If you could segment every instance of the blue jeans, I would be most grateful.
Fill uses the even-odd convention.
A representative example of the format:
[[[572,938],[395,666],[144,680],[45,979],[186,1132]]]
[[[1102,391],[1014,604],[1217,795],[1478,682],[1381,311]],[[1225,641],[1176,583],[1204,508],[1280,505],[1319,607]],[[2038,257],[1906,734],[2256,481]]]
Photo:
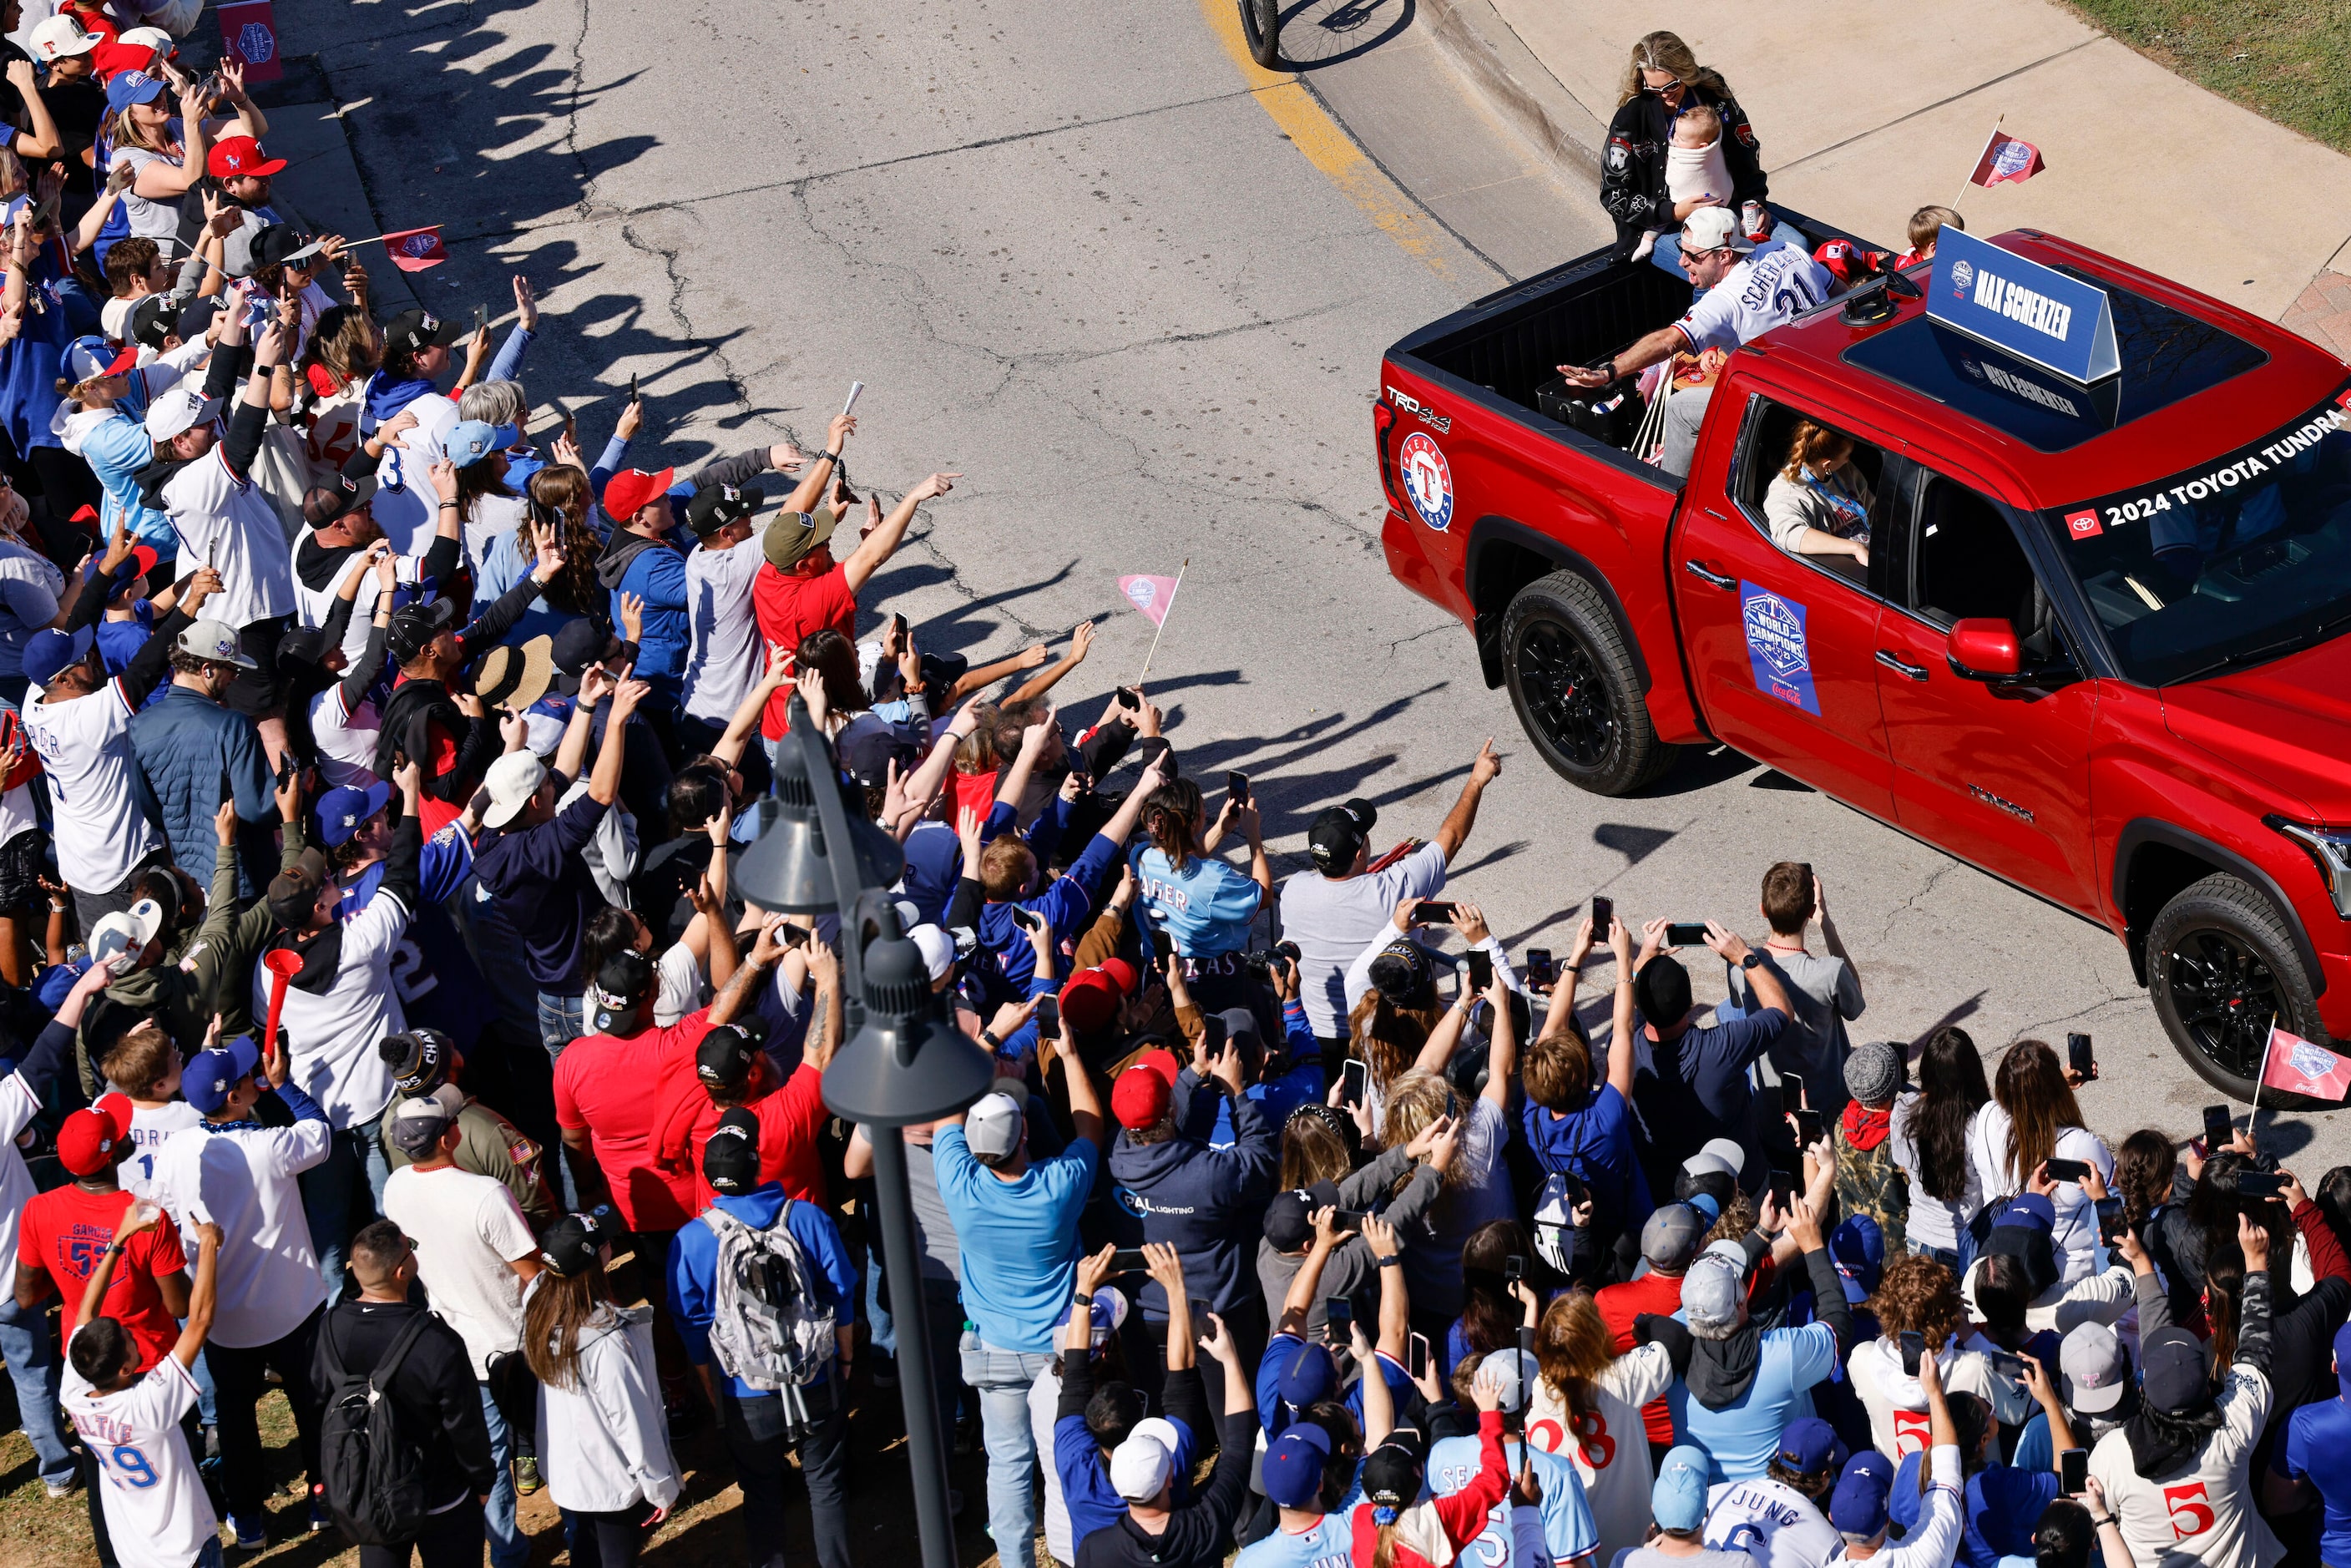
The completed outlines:
[[[57,1404],[60,1376],[57,1353],[41,1308],[20,1309],[12,1293],[0,1297],[0,1357],[4,1357],[15,1388],[22,1426],[35,1449],[40,1479],[47,1482],[67,1483],[77,1472],[76,1462],[68,1449]]]
[[[485,1510],[484,1521],[492,1568],[520,1568],[529,1561],[531,1552],[529,1539],[520,1531],[517,1519],[517,1495],[510,1464],[513,1455],[512,1434],[486,1384],[477,1385],[497,1474]]]
[[[368,1122],[334,1133],[327,1159],[298,1176],[313,1246],[331,1301],[341,1299],[345,1291],[349,1239],[379,1212],[381,1192],[390,1174],[377,1123]],[[371,1198],[360,1212],[358,1183],[363,1178]]]
[[[976,1330],[965,1330],[958,1344],[964,1381],[978,1392],[987,1456],[989,1531],[1003,1563],[1026,1565],[1033,1561],[1038,1523],[1033,1475],[1038,1458],[1028,1403],[1030,1387],[1051,1359],[1048,1354],[1008,1352],[984,1343]]]
[[[584,994],[565,995],[540,991],[538,995],[538,1022],[542,1040],[551,1062],[557,1061],[570,1042],[587,1033]]]
[[[1677,231],[1660,235],[1648,258],[1650,262],[1676,277],[1687,282],[1687,276],[1680,265],[1680,249]],[[1762,254],[1781,244],[1792,244],[1810,250],[1806,235],[1788,223],[1775,218],[1770,239],[1758,244],[1753,254]]]

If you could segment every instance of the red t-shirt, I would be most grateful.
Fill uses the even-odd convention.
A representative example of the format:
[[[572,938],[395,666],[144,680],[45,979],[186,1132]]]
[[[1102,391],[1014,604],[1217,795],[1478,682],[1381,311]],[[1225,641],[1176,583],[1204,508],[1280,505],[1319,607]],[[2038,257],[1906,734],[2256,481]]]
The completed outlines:
[[[805,636],[829,627],[853,642],[856,600],[841,565],[818,577],[789,575],[767,562],[755,573],[753,601],[758,628],[765,643],[796,650]],[[779,738],[787,732],[787,706],[795,688],[789,682],[771,695],[763,716],[761,733],[769,739]]]
[[[111,1239],[132,1195],[125,1190],[97,1194],[70,1184],[30,1198],[21,1214],[17,1260],[28,1269],[46,1275],[66,1303],[59,1332],[69,1333],[89,1277]],[[155,1277],[185,1271],[185,1254],[180,1235],[168,1212],[152,1227],[131,1239],[115,1266],[100,1312],[120,1322],[138,1345],[141,1374],[152,1368],[176,1345],[181,1330],[163,1304]]]
[[[622,1218],[633,1231],[673,1231],[694,1217],[696,1182],[690,1173],[668,1174],[657,1163],[662,1094],[658,1091],[681,1063],[690,1074],[694,1054],[712,1026],[705,1008],[664,1029],[650,1029],[625,1040],[598,1033],[574,1040],[557,1063],[552,1085],[559,1126],[590,1133],[592,1148]]]
[[[821,1097],[821,1073],[804,1061],[784,1084],[747,1106],[760,1123],[761,1181],[780,1182],[789,1197],[828,1207],[818,1137],[828,1113]],[[722,1114],[716,1105],[705,1103],[689,1137],[696,1213],[709,1207],[715,1196],[701,1175],[703,1149]]]
[[[1635,1318],[1643,1312],[1669,1317],[1679,1310],[1683,1278],[1663,1276],[1652,1271],[1633,1281],[1604,1288],[1594,1295],[1594,1305],[1614,1335],[1615,1352],[1622,1354],[1635,1348]],[[1648,1441],[1671,1446],[1675,1440],[1671,1415],[1667,1400],[1661,1397],[1644,1406],[1643,1413]]]

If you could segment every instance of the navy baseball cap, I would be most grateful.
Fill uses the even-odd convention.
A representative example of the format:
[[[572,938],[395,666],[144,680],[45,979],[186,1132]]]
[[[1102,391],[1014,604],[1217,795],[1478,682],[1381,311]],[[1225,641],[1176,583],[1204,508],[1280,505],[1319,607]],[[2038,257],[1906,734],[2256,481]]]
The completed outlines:
[[[33,686],[46,687],[64,670],[79,664],[88,657],[95,637],[95,626],[87,626],[71,634],[57,629],[47,629],[35,632],[23,650],[21,671]]]
[[[1886,1250],[1883,1232],[1874,1218],[1866,1215],[1854,1215],[1842,1221],[1831,1238],[1830,1249],[1849,1304],[1859,1304],[1874,1292],[1882,1276]]]
[[[259,1048],[251,1037],[241,1035],[217,1047],[202,1051],[187,1062],[182,1076],[182,1092],[188,1103],[204,1115],[219,1111],[240,1082],[254,1072],[260,1060]]]
[[[1303,1342],[1282,1369],[1278,1379],[1279,1398],[1295,1411],[1331,1396],[1338,1385],[1337,1369],[1329,1348],[1311,1342]]]
[[[316,813],[319,841],[326,848],[337,848],[350,841],[360,826],[383,810],[392,791],[390,784],[381,780],[364,789],[352,786],[343,786],[329,790],[319,801]]]
[[[1330,1437],[1322,1427],[1311,1422],[1294,1422],[1269,1447],[1262,1463],[1262,1487],[1266,1496],[1280,1508],[1304,1509],[1319,1498],[1332,1447]]]
[[[1892,1459],[1873,1449],[1851,1457],[1831,1498],[1829,1512],[1832,1524],[1840,1533],[1867,1539],[1886,1530],[1889,1518],[1887,1501],[1896,1469]]]
[[[1813,1416],[1792,1420],[1782,1430],[1777,1454],[1780,1462],[1799,1474],[1812,1475],[1842,1469],[1849,1454],[1828,1422]]]

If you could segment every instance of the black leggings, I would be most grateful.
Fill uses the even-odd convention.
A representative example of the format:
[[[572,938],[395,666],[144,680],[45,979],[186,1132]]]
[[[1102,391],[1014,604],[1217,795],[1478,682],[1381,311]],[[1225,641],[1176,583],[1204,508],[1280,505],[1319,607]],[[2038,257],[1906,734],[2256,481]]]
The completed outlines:
[[[650,1506],[642,1502],[630,1509],[610,1513],[568,1510],[562,1511],[569,1542],[571,1568],[622,1568],[635,1562],[650,1531],[644,1526],[652,1512]]]
[[[424,1517],[413,1542],[391,1545],[361,1545],[359,1549],[360,1568],[411,1568],[412,1562],[421,1568],[477,1568],[482,1560],[485,1526],[482,1505],[469,1493],[456,1507]]]

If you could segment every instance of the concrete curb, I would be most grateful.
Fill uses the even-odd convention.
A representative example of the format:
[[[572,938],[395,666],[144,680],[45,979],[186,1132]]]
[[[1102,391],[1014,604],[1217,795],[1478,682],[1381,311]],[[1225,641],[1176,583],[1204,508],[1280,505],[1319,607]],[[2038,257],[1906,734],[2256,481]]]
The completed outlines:
[[[1417,0],[1431,36],[1505,121],[1542,152],[1564,162],[1596,186],[1601,175],[1600,153],[1606,128],[1542,64],[1487,0]]]

